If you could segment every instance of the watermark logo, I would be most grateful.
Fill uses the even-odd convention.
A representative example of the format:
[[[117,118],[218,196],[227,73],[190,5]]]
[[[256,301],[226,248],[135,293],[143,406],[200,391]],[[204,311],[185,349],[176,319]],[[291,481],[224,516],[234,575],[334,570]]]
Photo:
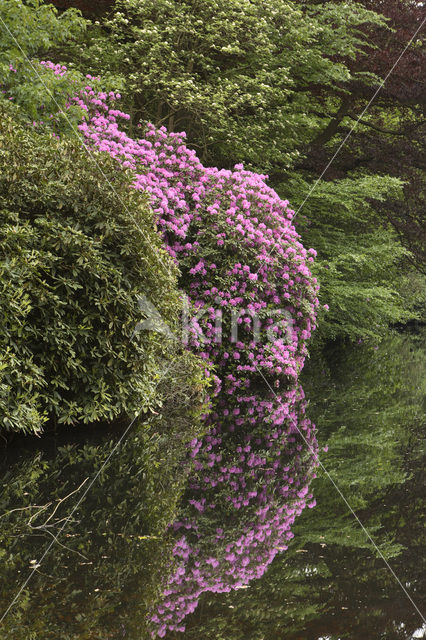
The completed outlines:
[[[137,300],[140,312],[146,318],[142,321],[137,323],[131,337],[133,339],[135,335],[143,331],[154,331],[163,334],[169,338],[176,339],[175,335],[167,324],[163,319],[161,315],[157,309],[146,296],[139,296]]]
[[[199,345],[230,343],[236,343],[241,339],[242,325],[245,325],[244,337],[249,336],[253,343],[274,343],[278,338],[286,344],[292,344],[294,333],[294,321],[289,311],[281,308],[264,310],[261,318],[260,313],[250,308],[233,308],[225,311],[221,306],[214,307],[205,305],[196,308],[185,293],[181,295],[182,305],[178,329],[174,332],[164,320],[155,305],[145,296],[138,297],[138,305],[144,320],[138,322],[132,334],[132,338],[142,331],[154,331],[162,334],[169,339],[178,340],[186,346],[195,341]],[[209,325],[209,337],[204,333]]]

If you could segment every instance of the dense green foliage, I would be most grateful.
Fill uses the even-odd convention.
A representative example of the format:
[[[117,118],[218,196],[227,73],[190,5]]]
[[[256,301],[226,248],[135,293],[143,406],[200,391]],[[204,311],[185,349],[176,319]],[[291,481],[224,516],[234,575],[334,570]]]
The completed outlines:
[[[359,76],[340,60],[344,57],[354,58],[363,40],[358,28],[365,23],[383,24],[381,17],[350,2],[343,9],[331,2],[324,7],[300,7],[293,0],[216,0],[209,2],[158,0],[117,0],[113,11],[104,21],[101,28],[89,31],[88,47],[80,49],[79,64],[97,74],[112,70],[123,75],[125,83],[126,104],[135,122],[141,119],[166,126],[169,131],[186,131],[189,139],[203,161],[227,168],[240,161],[267,172],[291,166],[300,153],[301,146],[320,131],[323,119],[317,113],[324,98],[313,87],[327,88]]]
[[[171,328],[176,325],[180,301],[176,283],[176,269],[161,244],[146,197],[130,188],[131,178],[125,171],[118,172],[112,160],[100,154],[88,155],[77,140],[57,140],[50,134],[40,134],[14,121],[15,109],[2,109],[0,160],[2,167],[0,179],[1,297],[1,425],[7,430],[39,431],[46,420],[67,424],[85,423],[137,414],[161,405],[161,397],[156,390],[158,382],[173,360],[172,375],[168,374],[169,387],[179,393],[181,387],[202,384],[196,359],[159,333],[141,331],[131,340],[132,333],[141,317],[137,298],[145,294]],[[186,368],[185,378],[174,387],[174,376],[182,367]]]
[[[342,151],[338,148],[401,51],[396,46],[381,64],[368,65],[385,38],[392,40],[380,3],[329,2],[278,0],[243,2],[194,2],[117,0],[102,21],[90,27],[84,41],[63,51],[75,68],[123,76],[125,109],[131,114],[130,133],[141,119],[165,126],[171,131],[186,130],[189,142],[204,162],[231,168],[237,161],[262,172],[267,171],[282,198],[288,198],[297,212],[301,206],[299,230],[305,243],[318,249],[315,271],[322,285],[321,301],[330,305],[330,317],[319,324],[318,339],[381,337],[389,325],[416,317],[425,301],[421,293],[424,284],[411,265],[420,259],[419,239],[423,179],[418,156],[420,128],[416,122],[422,95],[414,92],[409,105],[400,86],[394,87],[369,108]],[[337,156],[321,182],[310,191],[336,151]],[[404,249],[406,245],[416,253],[410,254]],[[381,162],[373,161],[380,152]],[[407,1],[406,14],[412,11]]]
[[[82,74],[76,71],[65,77],[54,75],[45,71],[39,63],[40,56],[51,49],[66,43],[70,43],[84,32],[86,24],[79,12],[72,8],[60,16],[54,6],[44,4],[39,0],[29,0],[25,3],[20,0],[7,0],[0,6],[0,88],[6,98],[11,98],[22,107],[23,113],[28,117],[40,120],[65,108],[68,94],[77,86],[81,86],[84,79]],[[69,121],[81,119],[81,111],[75,108],[67,113]],[[22,115],[17,111],[15,117]]]
[[[411,307],[417,278],[415,274],[409,275],[403,265],[409,252],[400,242],[395,231],[390,225],[381,223],[377,208],[391,192],[399,194],[400,190],[399,181],[393,177],[361,175],[334,181],[320,182],[307,201],[299,218],[298,231],[309,245],[316,248],[319,258],[313,266],[313,271],[321,284],[321,299],[329,305],[330,311],[322,317],[320,327],[321,335],[327,339],[342,337],[352,340],[370,338],[377,340],[386,333],[389,325],[407,321],[415,315]],[[308,182],[297,174],[289,183],[289,191],[297,202],[301,200],[309,188]]]
[[[424,217],[426,177],[424,159],[425,119],[426,96],[423,71],[426,63],[426,50],[424,44],[424,4],[415,0],[360,0],[363,6],[384,15],[387,21],[387,29],[374,24],[362,26],[369,45],[355,59],[347,61],[352,72],[376,74],[385,82],[371,88],[354,80],[344,85],[345,93],[339,94],[340,86],[333,87],[334,102],[325,114],[328,118],[320,135],[312,141],[305,156],[298,165],[298,170],[306,170],[311,174],[320,173],[338,149],[342,140],[351,134],[324,178],[351,176],[354,170],[367,174],[389,175],[397,177],[404,182],[402,196],[388,198],[378,207],[381,217],[395,227],[404,245],[412,251],[411,261],[425,273],[426,265],[426,246],[424,242]],[[311,5],[313,0],[303,0],[304,4]],[[315,4],[325,4],[324,0],[315,0]],[[345,0],[338,0],[343,7]]]

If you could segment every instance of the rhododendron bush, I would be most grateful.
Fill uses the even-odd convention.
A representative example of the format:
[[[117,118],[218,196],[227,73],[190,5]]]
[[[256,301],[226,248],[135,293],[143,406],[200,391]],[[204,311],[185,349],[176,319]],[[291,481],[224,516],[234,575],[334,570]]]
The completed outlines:
[[[164,127],[157,129],[149,124],[140,139],[132,139],[118,126],[118,118],[129,119],[128,115],[114,108],[119,94],[97,93],[88,85],[72,102],[76,102],[87,114],[87,119],[79,127],[87,141],[97,149],[107,152],[123,166],[135,173],[134,188],[148,192],[167,249],[179,266],[181,272],[180,283],[195,307],[204,311],[196,316],[199,332],[191,333],[191,346],[197,349],[208,364],[221,365],[221,384],[230,395],[238,389],[248,389],[252,383],[262,384],[265,372],[276,386],[294,384],[306,353],[306,342],[315,326],[318,287],[308,267],[316,251],[304,249],[292,224],[293,212],[266,183],[266,176],[243,170],[243,165],[236,165],[234,171],[203,167],[194,151],[184,146],[185,133],[168,133]],[[231,342],[228,338],[232,317],[241,326],[240,336]],[[259,333],[256,340],[252,340],[255,322]]]

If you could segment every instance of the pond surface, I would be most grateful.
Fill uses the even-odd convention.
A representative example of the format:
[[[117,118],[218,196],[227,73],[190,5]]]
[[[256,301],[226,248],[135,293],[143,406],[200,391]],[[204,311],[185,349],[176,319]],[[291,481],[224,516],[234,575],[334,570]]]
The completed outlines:
[[[157,636],[177,640],[394,640],[426,637],[420,612],[424,612],[423,482],[425,393],[424,335],[392,335],[379,346],[334,346],[307,362],[302,378],[303,388],[291,402],[293,427],[282,433],[258,424],[252,439],[238,434],[212,433],[202,446],[190,445],[196,471],[190,472],[184,443],[159,417],[130,431],[117,449],[119,435],[77,434],[73,442],[55,438],[17,443],[1,453],[0,546],[0,639],[4,640],[67,640],[148,639]],[[311,421],[316,424],[319,454]]]

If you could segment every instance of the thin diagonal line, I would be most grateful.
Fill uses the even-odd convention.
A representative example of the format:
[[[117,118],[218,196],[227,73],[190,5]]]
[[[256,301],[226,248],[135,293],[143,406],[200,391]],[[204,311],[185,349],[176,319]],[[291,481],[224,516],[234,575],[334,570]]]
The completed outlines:
[[[376,544],[368,531],[365,527],[341,490],[337,485],[333,478],[324,466],[322,462],[318,459],[319,464],[326,475],[348,508],[351,513],[358,523],[369,540],[376,550],[399,585],[423,621],[426,622],[425,618],[408,592],[388,562],[379,548]],[[308,442],[305,436],[293,419],[292,421],[293,425],[297,430],[312,453],[315,453],[313,446]],[[256,369],[278,401],[282,404],[280,399],[265,377],[260,369],[255,365]]]
[[[398,57],[385,77],[382,81],[357,119],[347,134],[330,160],[317,179],[293,217],[293,219],[297,216],[324,175],[343,147],[358,125],[361,119],[384,86],[387,80],[398,64],[412,42],[422,28],[426,20],[425,17],[422,22],[408,42],[403,50]]]
[[[32,62],[26,54],[19,42],[1,17],[0,18],[0,23],[13,39],[19,49],[22,53],[26,61],[31,67],[44,87],[47,93],[58,108],[60,114],[63,115],[70,126],[72,131],[81,143],[98,170],[126,212],[133,221],[136,227],[142,235],[150,248],[152,243],[147,237],[133,214],[119,195],[95,158],[91,149],[86,143],[84,135],[78,130],[70,119],[65,111],[63,111],[60,105],[51,91],[44,81],[36,66]],[[157,252],[154,249],[152,252],[158,262],[164,269],[166,274],[169,274],[169,269],[165,263],[161,260]]]

